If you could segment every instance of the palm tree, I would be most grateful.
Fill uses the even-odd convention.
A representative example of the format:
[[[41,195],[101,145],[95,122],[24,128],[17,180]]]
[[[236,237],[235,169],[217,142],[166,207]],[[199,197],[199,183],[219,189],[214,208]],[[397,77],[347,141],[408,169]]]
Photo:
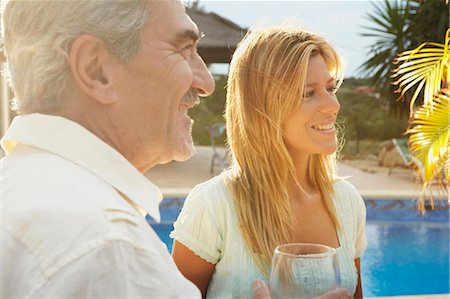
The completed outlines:
[[[364,36],[376,37],[377,42],[369,48],[369,58],[360,67],[361,74],[372,78],[372,83],[387,100],[390,108],[392,112],[407,112],[410,95],[403,96],[400,98],[407,100],[399,104],[399,98],[395,95],[394,90],[389,77],[393,68],[392,63],[395,57],[400,53],[407,49],[415,48],[424,41],[442,41],[448,26],[449,14],[448,1],[442,0],[397,0],[393,1],[385,0],[379,4],[374,3],[374,11],[367,16],[372,22],[374,26],[366,27],[368,31],[362,34]]]
[[[408,30],[411,41],[408,48],[414,48],[420,45],[424,41],[443,41],[445,38],[445,34],[449,24],[449,13],[448,0],[410,0],[409,20],[410,18]]]
[[[371,54],[369,59],[359,68],[365,70],[366,76],[372,76],[372,83],[385,95],[390,93],[391,97],[387,97],[390,101],[391,111],[397,111],[403,107],[396,105],[398,97],[394,96],[393,86],[397,84],[397,91],[407,107],[403,111],[410,111],[410,119],[406,133],[410,134],[409,143],[411,152],[418,162],[420,171],[418,173],[423,183],[423,187],[418,206],[420,211],[424,211],[424,195],[434,180],[439,180],[450,198],[448,186],[443,183],[445,179],[449,182],[450,162],[449,144],[450,116],[450,68],[449,39],[448,23],[449,17],[448,0],[396,0],[392,2],[385,0],[382,5],[374,5],[374,12],[368,16],[373,23],[373,27],[368,27],[369,32],[362,35],[377,38],[378,42],[370,48]],[[444,44],[436,43],[445,39]],[[394,77],[393,83],[390,77]],[[422,41],[431,41],[426,43]]]
[[[369,58],[359,67],[364,76],[370,78],[370,82],[383,96],[387,100],[392,111],[401,112],[405,111],[404,107],[399,106],[396,101],[397,97],[394,93],[394,89],[390,80],[390,75],[393,68],[392,61],[397,54],[406,50],[409,43],[409,38],[407,33],[409,12],[409,1],[405,1],[397,0],[393,2],[386,0],[380,4],[373,4],[374,12],[368,15],[369,20],[373,21],[373,26],[364,28],[369,31],[362,34],[362,36],[371,37],[375,37],[377,41],[373,45],[369,47]]]
[[[412,154],[419,162],[419,174],[423,182],[423,189],[419,201],[419,210],[424,211],[424,194],[429,188],[434,179],[440,181],[450,199],[448,185],[443,184],[445,180],[449,181],[450,177],[450,71],[450,28],[446,32],[444,44],[429,42],[423,43],[413,50],[404,51],[394,61],[400,65],[394,71],[393,78],[397,78],[393,83],[398,86],[398,92],[404,95],[409,90],[414,91],[410,103],[410,110],[411,116],[406,134],[410,134],[409,143]],[[414,104],[423,91],[423,104],[416,110]],[[434,199],[431,197],[432,205]]]

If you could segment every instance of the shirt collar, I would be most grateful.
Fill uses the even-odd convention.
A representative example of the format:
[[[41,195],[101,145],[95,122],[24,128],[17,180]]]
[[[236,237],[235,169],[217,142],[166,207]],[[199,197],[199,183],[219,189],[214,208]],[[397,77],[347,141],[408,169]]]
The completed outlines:
[[[19,143],[28,145],[48,151],[63,157],[87,169],[104,180],[116,189],[139,208],[144,209],[155,221],[160,222],[159,204],[163,198],[159,189],[153,184],[128,161],[124,156],[79,124],[63,117],[40,114],[31,114],[15,117],[10,127],[1,141],[1,145],[7,154],[13,151],[14,147]]]

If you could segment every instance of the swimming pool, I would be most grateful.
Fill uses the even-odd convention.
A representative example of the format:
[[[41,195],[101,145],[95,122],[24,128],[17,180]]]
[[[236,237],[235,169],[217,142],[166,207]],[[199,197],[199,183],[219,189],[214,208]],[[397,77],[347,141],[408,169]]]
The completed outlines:
[[[366,230],[369,246],[362,258],[362,278],[364,289],[364,295],[369,297],[426,294],[437,294],[450,293],[450,248],[450,241],[449,206],[447,202],[438,202],[436,211],[430,211],[424,216],[418,215],[415,209],[415,202],[410,200],[384,200],[365,198],[367,210],[367,226]],[[160,204],[162,223],[156,224],[151,218],[147,219],[171,252],[172,240],[168,235],[173,228],[172,224],[180,211],[185,198],[167,198]]]
[[[445,201],[437,202],[436,210],[427,212],[423,217],[416,212],[416,202],[409,200],[387,200],[365,199],[367,210],[367,225],[366,230],[369,246],[361,260],[362,268],[362,278],[365,296],[389,296],[427,294],[441,294],[450,293],[450,248],[449,204]]]

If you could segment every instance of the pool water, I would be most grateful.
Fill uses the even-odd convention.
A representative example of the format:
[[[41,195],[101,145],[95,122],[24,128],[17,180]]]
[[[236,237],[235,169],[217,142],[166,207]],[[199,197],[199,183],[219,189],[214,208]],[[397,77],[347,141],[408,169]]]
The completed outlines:
[[[385,296],[450,293],[450,240],[449,205],[445,201],[438,204],[436,211],[430,211],[424,216],[418,215],[415,209],[415,202],[408,200],[387,200],[365,199],[367,210],[367,217],[366,232],[369,245],[361,260],[362,276],[364,295],[368,297]],[[156,224],[150,217],[146,218],[171,252],[173,240],[168,237],[173,228],[172,224],[180,211],[184,201],[184,198],[164,199],[161,205],[161,224]]]
[[[445,223],[396,222],[367,221],[366,232],[369,245],[361,260],[362,269],[362,280],[365,296],[385,296],[450,293],[450,279],[449,275],[450,267],[449,244],[450,225]]]
[[[158,235],[161,239],[166,245],[169,252],[172,252],[173,238],[172,240],[169,236],[170,232],[173,230],[173,226],[174,225],[165,223],[163,224],[151,224],[151,225],[157,233]]]

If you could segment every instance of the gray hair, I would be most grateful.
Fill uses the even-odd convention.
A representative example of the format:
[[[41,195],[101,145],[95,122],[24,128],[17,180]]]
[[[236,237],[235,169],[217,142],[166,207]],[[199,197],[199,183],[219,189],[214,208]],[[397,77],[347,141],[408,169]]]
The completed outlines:
[[[141,33],[151,15],[148,9],[148,1],[142,0],[71,0],[67,1],[55,0],[31,1],[11,0],[5,6],[3,13],[3,33],[5,50],[9,66],[10,82],[14,90],[16,98],[13,102],[13,108],[20,113],[47,112],[57,111],[63,104],[73,87],[73,81],[70,68],[69,55],[72,44],[77,37],[83,34],[90,34],[102,40],[110,52],[124,63],[130,62],[139,49]]]

